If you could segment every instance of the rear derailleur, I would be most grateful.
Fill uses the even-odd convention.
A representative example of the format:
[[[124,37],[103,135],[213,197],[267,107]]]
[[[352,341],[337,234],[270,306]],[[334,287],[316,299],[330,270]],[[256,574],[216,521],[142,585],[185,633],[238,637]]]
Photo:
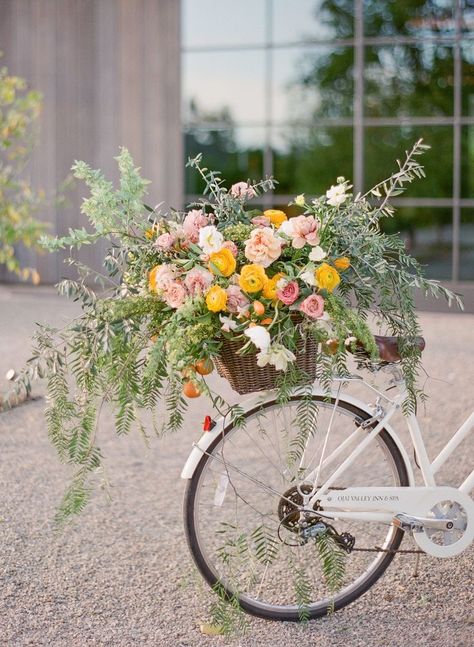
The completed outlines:
[[[355,544],[355,537],[347,532],[339,533],[333,526],[322,520],[321,515],[317,513],[322,510],[317,502],[312,510],[307,510],[302,508],[303,504],[303,498],[300,493],[308,494],[312,492],[312,485],[305,483],[298,486],[293,486],[287,490],[281,499],[278,508],[278,513],[280,520],[280,525],[278,530],[278,534],[281,541],[286,544],[290,543],[281,536],[280,530],[283,528],[298,536],[298,544],[291,543],[293,545],[303,545],[307,543],[311,540],[317,540],[318,537],[324,534],[329,535],[336,544],[347,553],[352,552]]]

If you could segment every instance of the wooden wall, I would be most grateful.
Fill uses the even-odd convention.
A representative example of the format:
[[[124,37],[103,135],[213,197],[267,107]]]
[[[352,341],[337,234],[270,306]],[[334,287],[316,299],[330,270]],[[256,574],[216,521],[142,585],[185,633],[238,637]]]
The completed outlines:
[[[117,179],[114,158],[120,145],[129,148],[144,176],[153,182],[149,190],[150,205],[163,200],[169,205],[181,207],[183,165],[182,142],[180,127],[180,58],[179,41],[180,19],[178,0],[0,0],[0,50],[4,54],[0,64],[6,64],[11,73],[26,78],[29,84],[44,93],[44,107],[41,122],[40,144],[28,171],[35,186],[52,193],[66,176],[75,159],[82,159],[104,170],[110,178]],[[70,196],[72,207],[44,210],[40,217],[52,224],[51,231],[62,235],[69,228],[87,224],[78,207],[86,188],[82,184],[75,187]],[[70,274],[62,262],[64,255],[39,255],[21,250],[21,256],[25,263],[36,265],[44,282],[50,283]],[[80,249],[81,261],[99,268],[103,250],[98,246]],[[0,273],[2,280],[16,280],[10,276]]]

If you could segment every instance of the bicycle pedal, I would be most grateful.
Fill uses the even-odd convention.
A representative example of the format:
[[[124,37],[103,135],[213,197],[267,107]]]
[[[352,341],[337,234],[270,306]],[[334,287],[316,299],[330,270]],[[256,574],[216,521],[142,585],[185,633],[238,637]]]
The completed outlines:
[[[420,519],[401,513],[394,516],[392,520],[392,524],[396,527],[401,529],[405,531],[416,533],[423,532],[424,526]]]

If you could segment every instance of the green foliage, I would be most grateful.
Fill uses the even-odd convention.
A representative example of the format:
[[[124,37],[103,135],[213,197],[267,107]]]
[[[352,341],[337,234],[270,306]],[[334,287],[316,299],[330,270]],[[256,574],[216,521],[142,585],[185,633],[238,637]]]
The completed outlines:
[[[298,430],[296,435],[291,440],[287,455],[287,463],[290,468],[300,461],[303,456],[308,440],[317,431],[317,420],[319,411],[317,402],[313,399],[311,386],[307,389],[307,393],[298,401],[296,412],[295,424]]]
[[[329,532],[323,532],[317,536],[315,540],[317,552],[321,565],[325,581],[330,594],[335,594],[341,589],[344,581],[347,553],[337,544],[332,536]],[[332,609],[333,603],[331,603],[330,609]]]
[[[273,531],[262,523],[253,530],[250,536],[252,542],[253,552],[255,555],[256,559],[265,565],[270,565],[276,560],[280,546],[280,543],[275,539],[275,535]]]
[[[22,178],[22,173],[28,162],[35,145],[37,126],[42,104],[41,94],[35,91],[27,91],[25,79],[9,75],[6,67],[1,67],[0,72],[0,263],[24,280],[31,279],[36,285],[40,280],[39,274],[34,268],[22,267],[15,253],[15,248],[19,243],[29,248],[39,249],[37,241],[46,228],[45,224],[34,217],[45,202],[44,192],[34,190],[29,182]]]
[[[305,570],[298,567],[293,568],[293,584],[296,602],[298,606],[299,618],[300,622],[307,622],[309,619],[309,606],[312,601],[312,589],[311,582]]]
[[[212,588],[215,599],[211,607],[211,619],[212,625],[218,628],[223,635],[227,636],[243,634],[247,632],[249,627],[248,621],[239,603],[238,595],[229,596],[223,586],[218,581]]]

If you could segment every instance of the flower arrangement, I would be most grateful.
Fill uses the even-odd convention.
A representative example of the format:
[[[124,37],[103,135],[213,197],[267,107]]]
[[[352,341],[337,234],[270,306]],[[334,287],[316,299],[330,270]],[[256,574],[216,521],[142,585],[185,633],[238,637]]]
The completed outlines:
[[[76,475],[58,514],[63,517],[82,510],[90,494],[89,480],[102,461],[97,441],[98,420],[104,402],[112,403],[118,433],[128,433],[143,408],[152,410],[164,399],[168,415],[164,427],[170,430],[180,428],[187,399],[206,393],[221,412],[225,401],[211,390],[206,380],[227,339],[240,341],[239,354],[252,354],[259,369],[270,366],[276,371],[275,387],[282,399],[293,388],[312,379],[297,366],[302,342],[311,338],[316,349],[315,376],[328,387],[334,372],[345,374],[348,351],[362,345],[371,359],[377,361],[377,347],[366,319],[372,312],[378,326],[403,338],[401,366],[409,389],[406,410],[415,407],[419,351],[414,339],[420,334],[413,303],[413,289],[459,301],[459,297],[434,281],[425,279],[417,262],[406,253],[402,239],[382,233],[379,221],[394,214],[388,200],[424,172],[417,158],[427,147],[420,140],[399,164],[397,172],[364,195],[352,195],[350,182],[340,176],[321,198],[296,197],[289,207],[296,215],[289,217],[287,210],[253,208],[261,195],[275,187],[272,177],[256,183],[242,181],[227,188],[219,173],[204,168],[200,156],[187,162],[205,181],[204,197],[183,212],[162,213],[143,204],[146,186],[126,149],[117,158],[121,176],[119,189],[81,161],[72,168],[77,178],[85,181],[92,193],[81,205],[94,230],[71,230],[66,237],[42,240],[47,249],[73,248],[105,238],[112,244],[104,260],[105,274],[94,272],[74,260],[80,279],[60,282],[59,292],[82,301],[83,314],[65,329],[39,328],[34,356],[22,376],[23,383],[38,375],[48,379],[49,399],[47,418],[50,436],[62,459],[77,465]],[[94,280],[101,291],[90,288]],[[70,374],[77,388],[71,389]]]

